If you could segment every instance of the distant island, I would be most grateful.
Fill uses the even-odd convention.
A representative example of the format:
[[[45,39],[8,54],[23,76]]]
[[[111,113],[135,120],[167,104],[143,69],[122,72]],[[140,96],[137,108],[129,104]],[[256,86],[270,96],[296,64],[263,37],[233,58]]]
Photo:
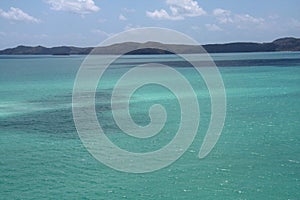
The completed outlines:
[[[269,43],[238,42],[233,43],[219,44],[208,44],[201,46],[209,53],[226,53],[249,52],[264,52],[287,51],[300,51],[300,38],[287,37],[285,38],[281,38]],[[174,51],[184,54],[191,53],[202,53],[200,46],[192,45],[168,44],[155,43],[155,46],[159,46],[166,50],[150,48],[155,42],[140,43],[132,42],[124,42],[126,43],[115,44],[108,46],[101,47],[97,47],[97,50],[93,53],[102,55],[111,54],[122,54],[125,52],[128,54],[169,54]],[[91,47],[87,47],[83,48],[70,46],[65,46],[55,47],[49,48],[41,46],[37,46],[33,47],[29,46],[16,46],[18,47],[5,49],[0,51],[0,55],[87,55],[95,48]],[[133,51],[127,52],[127,49],[133,49]]]

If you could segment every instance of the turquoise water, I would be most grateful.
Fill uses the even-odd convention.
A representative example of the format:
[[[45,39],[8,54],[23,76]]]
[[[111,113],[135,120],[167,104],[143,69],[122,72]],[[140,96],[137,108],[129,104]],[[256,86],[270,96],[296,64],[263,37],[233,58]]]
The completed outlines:
[[[175,63],[176,69],[190,81],[198,96],[201,112],[200,127],[194,142],[178,161],[167,167],[152,173],[142,174],[130,174],[116,171],[100,163],[91,156],[81,142],[76,131],[72,115],[72,90],[77,71],[84,58],[83,56],[0,56],[0,199],[40,199],[44,198],[85,199],[300,199],[300,193],[300,108],[299,104],[300,94],[300,52],[282,53],[216,54],[212,55],[220,67],[227,94],[227,110],[226,121],[221,137],[214,149],[205,159],[198,160],[199,149],[208,126],[210,114],[210,99],[204,83],[192,68],[181,66]],[[116,65],[106,72],[103,83],[99,85],[96,97],[96,107],[98,118],[109,138],[119,146],[130,151],[143,152],[155,150],[168,143],[172,138],[180,120],[178,113],[179,105],[174,95],[167,90],[154,85],[142,88],[133,95],[130,111],[135,121],[143,126],[149,123],[148,108],[154,103],[162,103],[168,112],[168,121],[162,133],[148,140],[141,140],[130,138],[121,132],[114,123],[109,104],[111,89],[119,77],[134,63],[140,63],[154,59],[174,64],[175,58],[168,54],[167,56],[126,56]]]

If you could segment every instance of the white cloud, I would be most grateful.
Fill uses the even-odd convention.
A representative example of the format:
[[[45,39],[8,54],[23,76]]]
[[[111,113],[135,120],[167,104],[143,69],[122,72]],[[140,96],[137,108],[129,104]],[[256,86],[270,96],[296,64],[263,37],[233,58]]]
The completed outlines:
[[[213,14],[216,18],[219,24],[226,24],[230,23],[235,24],[241,24],[245,23],[250,24],[248,23],[257,24],[261,24],[265,21],[264,20],[263,18],[257,18],[252,16],[248,14],[235,14],[228,10],[226,10],[218,8],[213,11]]]
[[[142,27],[138,25],[128,24],[124,27],[125,32],[126,31],[131,30],[138,28],[140,28]]]
[[[176,16],[189,16],[189,17],[205,15],[207,13],[200,7],[199,6],[197,1],[189,0],[167,0],[166,2],[170,7],[170,9],[173,15]]]
[[[99,11],[101,9],[97,6],[96,6],[93,0],[47,0],[48,4],[52,5],[51,6],[51,9],[58,11],[67,11],[72,12],[77,14],[81,14],[81,15]]]
[[[120,14],[119,16],[119,20],[124,21],[128,20],[127,19],[124,15]]]
[[[264,19],[260,18],[257,18],[252,16],[248,14],[237,14],[239,15],[235,15],[235,21],[240,22],[248,22],[256,24],[260,24],[264,22]]]
[[[217,19],[219,23],[232,23],[233,21],[232,17],[231,19],[232,16],[231,11],[218,8],[219,9],[215,9],[213,12],[213,15],[216,16]]]
[[[123,8],[124,11],[128,13],[132,13],[135,12],[135,9],[125,8]]]
[[[276,14],[274,15],[269,15],[268,18],[272,20],[277,20],[281,17],[280,16]]]
[[[181,16],[170,16],[167,12],[166,10],[162,9],[160,10],[156,10],[152,12],[148,11],[146,13],[147,16],[154,19],[161,19],[176,20],[180,20],[184,18]]]
[[[100,36],[108,37],[112,35],[112,34],[106,32],[98,29],[93,29],[95,30],[91,30],[91,32]]]
[[[205,28],[206,26],[207,30],[212,31],[222,31],[222,30],[218,25],[214,24],[205,24]]]
[[[166,4],[168,5],[171,12],[171,14],[169,14],[166,10],[162,9],[160,10],[156,10],[152,12],[148,11],[146,13],[147,16],[154,19],[161,19],[176,20],[180,20],[185,18],[186,17],[192,17],[204,15],[207,13],[200,6],[199,8],[198,2],[193,0],[166,0]]]
[[[28,22],[39,23],[40,21],[40,20],[31,16],[20,9],[18,8],[11,7],[9,11],[6,12],[1,9],[0,10],[0,16],[9,20],[22,21]]]

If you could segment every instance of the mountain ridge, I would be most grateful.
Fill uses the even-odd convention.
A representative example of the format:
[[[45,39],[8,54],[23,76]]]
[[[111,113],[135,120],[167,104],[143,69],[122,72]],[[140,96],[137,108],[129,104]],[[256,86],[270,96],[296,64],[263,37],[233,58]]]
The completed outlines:
[[[173,52],[182,54],[193,53],[203,53],[203,49],[198,45],[167,44],[164,44],[150,41],[145,43],[129,42],[122,43],[110,45],[111,46],[98,47],[93,51],[94,47],[86,47],[64,46],[50,47],[50,48],[42,46],[28,46],[20,45],[14,48],[8,48],[0,51],[0,55],[86,55],[90,53],[103,55],[110,54],[169,54]],[[238,42],[219,44],[206,44],[201,46],[209,53],[227,53],[250,52],[264,52],[287,51],[300,51],[300,38],[288,37],[276,39],[272,42],[261,43],[249,42]],[[150,48],[153,46],[162,48],[163,49],[154,48]]]

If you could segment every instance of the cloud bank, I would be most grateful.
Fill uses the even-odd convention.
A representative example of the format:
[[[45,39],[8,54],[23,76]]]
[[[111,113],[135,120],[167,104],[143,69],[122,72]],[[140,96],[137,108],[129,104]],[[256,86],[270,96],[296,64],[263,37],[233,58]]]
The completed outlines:
[[[74,13],[83,15],[86,14],[99,11],[101,9],[97,6],[96,6],[94,1],[92,0],[47,0],[47,3],[51,5],[51,9],[53,10],[60,11],[66,11]]]
[[[192,17],[204,15],[206,14],[206,11],[205,11],[199,6],[197,1],[189,0],[166,0],[166,4],[168,5],[171,15],[165,9],[155,10],[151,12],[152,11],[146,11],[146,15],[151,18],[156,19],[178,20],[182,20],[186,17]]]
[[[39,23],[40,21],[40,20],[26,13],[20,9],[19,8],[11,7],[10,6],[10,10],[6,12],[1,9],[0,10],[0,15],[1,17],[9,20],[18,21],[30,22],[35,23]]]

